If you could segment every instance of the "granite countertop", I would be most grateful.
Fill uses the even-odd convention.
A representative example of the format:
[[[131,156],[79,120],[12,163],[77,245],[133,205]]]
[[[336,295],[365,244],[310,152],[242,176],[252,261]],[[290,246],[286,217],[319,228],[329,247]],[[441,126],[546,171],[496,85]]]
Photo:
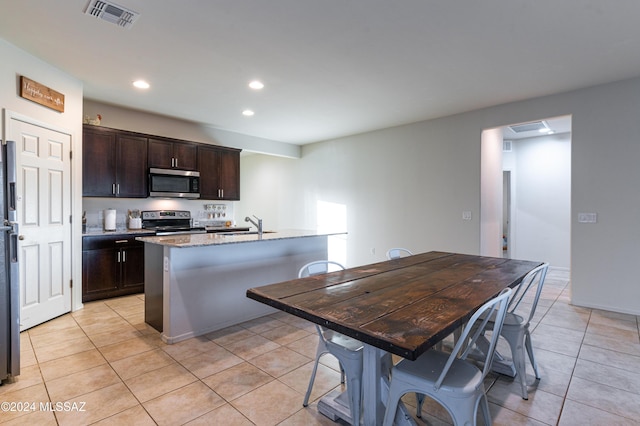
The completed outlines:
[[[214,232],[212,233],[221,232],[237,232],[250,231],[250,227],[246,227],[230,226],[231,227],[223,226],[216,226],[206,225],[205,228],[207,232]]]
[[[137,237],[135,239],[143,242],[178,248],[231,244],[277,240],[282,239],[345,234],[339,232],[331,233],[325,233],[308,230],[284,230],[279,232],[266,231],[261,235],[255,233],[230,235],[226,233],[185,234],[160,236],[145,236]]]
[[[88,228],[87,231],[83,232],[83,236],[112,236],[121,235],[144,234],[154,234],[156,231],[143,229],[138,229],[118,228],[114,231],[106,231],[98,226],[94,228]]]

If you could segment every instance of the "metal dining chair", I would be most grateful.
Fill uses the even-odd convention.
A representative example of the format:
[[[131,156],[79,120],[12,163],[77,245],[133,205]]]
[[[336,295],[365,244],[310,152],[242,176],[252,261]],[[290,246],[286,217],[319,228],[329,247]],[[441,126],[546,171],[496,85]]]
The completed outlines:
[[[420,417],[425,394],[442,405],[451,415],[454,425],[475,425],[478,407],[482,411],[485,424],[490,426],[491,418],[484,387],[484,379],[490,369],[499,333],[492,334],[482,370],[466,358],[489,323],[489,318],[494,318],[493,328],[499,332],[505,317],[511,289],[507,288],[496,297],[486,303],[475,312],[463,330],[451,354],[432,349],[424,353],[414,361],[404,359],[392,368],[388,399],[383,425],[391,426],[401,397],[406,393],[415,392],[418,396],[417,412]]]
[[[413,254],[410,250],[402,248],[390,248],[386,253],[386,257],[390,260],[399,258],[407,256],[414,255]]]
[[[305,396],[303,406],[307,407],[317,371],[319,361],[322,356],[328,353],[336,357],[339,361],[341,373],[341,383],[345,383],[345,374],[349,400],[352,424],[359,426],[361,410],[362,388],[363,350],[363,344],[359,341],[326,328],[316,325],[319,338],[313,370]],[[300,278],[327,273],[332,265],[338,269],[346,269],[340,263],[326,260],[321,260],[308,263],[299,270],[298,277]]]
[[[516,376],[521,384],[521,395],[523,399],[528,400],[528,392],[526,378],[526,366],[525,349],[534,371],[536,380],[541,379],[534,356],[529,326],[536,310],[544,283],[549,264],[545,263],[537,267],[528,273],[514,292],[511,297],[505,319],[501,329],[500,334],[508,343],[511,351],[513,363],[516,371]],[[491,330],[493,318],[491,318],[486,330]],[[503,359],[497,351],[496,358]],[[532,303],[530,307],[526,306],[528,302]],[[535,296],[530,296],[535,290]],[[484,344],[486,348],[486,338]]]

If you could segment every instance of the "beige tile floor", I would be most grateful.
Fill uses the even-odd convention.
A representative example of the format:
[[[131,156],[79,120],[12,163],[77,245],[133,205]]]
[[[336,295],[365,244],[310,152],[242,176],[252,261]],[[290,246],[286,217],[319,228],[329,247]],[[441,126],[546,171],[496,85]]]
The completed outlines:
[[[36,403],[21,412],[0,412],[0,424],[50,425],[154,425],[329,425],[334,423],[317,413],[317,399],[340,385],[336,362],[327,356],[320,367],[310,406],[303,409],[302,401],[312,366],[317,339],[313,324],[283,313],[278,313],[173,345],[162,344],[157,332],[144,324],[143,295],[86,303],[84,309],[58,318],[22,333],[22,373],[14,383],[0,387],[0,402]],[[533,341],[543,380],[530,388],[530,399],[526,401],[519,396],[517,382],[503,376],[491,375],[486,382],[494,425],[613,425],[640,424],[640,346],[638,317],[570,306],[569,299],[568,273],[550,271],[535,319]],[[425,405],[423,417],[417,424],[447,424],[451,421],[443,409],[433,403]],[[48,411],[40,409],[39,402],[65,402],[71,411]],[[413,397],[406,397],[407,404],[413,404]]]

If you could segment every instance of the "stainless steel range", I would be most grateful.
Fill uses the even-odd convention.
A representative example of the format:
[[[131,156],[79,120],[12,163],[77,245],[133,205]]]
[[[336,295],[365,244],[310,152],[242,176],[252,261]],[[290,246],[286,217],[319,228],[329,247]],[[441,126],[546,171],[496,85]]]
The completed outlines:
[[[155,231],[157,235],[183,234],[206,233],[205,227],[196,227],[192,226],[191,215],[189,211],[165,210],[158,210],[156,211],[142,211],[142,228]]]

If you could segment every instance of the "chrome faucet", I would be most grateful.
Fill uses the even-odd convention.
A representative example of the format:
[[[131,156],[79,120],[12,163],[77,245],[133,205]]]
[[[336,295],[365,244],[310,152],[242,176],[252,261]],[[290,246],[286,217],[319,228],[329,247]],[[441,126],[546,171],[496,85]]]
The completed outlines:
[[[251,222],[257,229],[259,234],[262,234],[263,232],[263,228],[262,219],[260,219],[256,216],[254,214],[254,216],[257,221],[257,222],[250,218],[249,216],[245,217],[245,222]]]

